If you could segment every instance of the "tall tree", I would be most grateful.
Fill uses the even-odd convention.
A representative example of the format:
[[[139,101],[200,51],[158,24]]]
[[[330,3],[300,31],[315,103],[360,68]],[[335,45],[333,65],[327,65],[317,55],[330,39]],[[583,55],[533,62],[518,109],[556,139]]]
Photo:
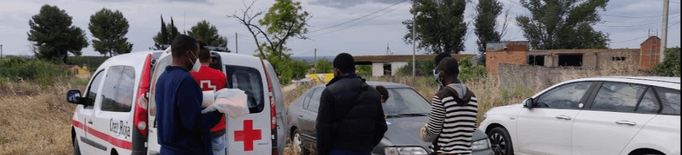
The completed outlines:
[[[415,0],[415,5],[410,11],[412,15],[416,14],[416,35],[415,40],[412,40],[412,27],[414,22],[412,19],[401,22],[407,27],[408,32],[404,37],[405,42],[411,44],[418,41],[418,48],[424,50],[435,53],[458,53],[465,49],[464,43],[464,39],[467,29],[467,25],[464,21],[464,13],[466,4],[465,0]]]
[[[88,45],[87,39],[83,30],[77,27],[72,25],[72,17],[68,15],[65,11],[58,8],[57,6],[43,5],[40,10],[40,13],[33,16],[29,21],[30,31],[27,33],[28,39],[32,43],[35,55],[38,58],[52,60],[60,60],[65,63],[68,61],[68,53],[76,55],[82,55],[81,49],[87,47]]]
[[[293,37],[301,39],[308,39],[303,35],[308,32],[306,26],[310,17],[309,13],[302,9],[300,2],[294,2],[291,0],[276,0],[262,19],[258,20],[258,25],[254,24],[253,20],[265,12],[260,11],[253,14],[251,8],[255,2],[253,2],[244,10],[242,10],[242,15],[234,14],[228,17],[235,18],[250,31],[253,37],[260,53],[263,58],[270,54],[277,54],[280,60],[284,60],[286,55],[284,52],[287,49],[284,45],[287,41]],[[266,40],[261,42],[258,37],[261,36]],[[273,52],[267,54],[263,51]]]
[[[90,17],[90,22],[88,28],[94,37],[98,39],[92,39],[92,44],[95,50],[106,56],[108,54],[110,56],[127,53],[131,52],[133,44],[128,42],[125,36],[128,31],[129,25],[127,20],[119,10],[113,11],[103,8]]]
[[[220,36],[216,27],[205,20],[198,22],[196,26],[191,27],[190,31],[187,31],[187,34],[192,37],[196,38],[200,38],[204,39],[209,46],[226,47],[227,45],[227,41],[226,37]]]
[[[161,46],[164,45],[169,45],[171,42],[179,33],[173,22],[172,17],[171,18],[171,23],[166,23],[163,21],[163,17],[161,15],[161,29],[153,38],[155,45],[154,45],[156,49],[165,49]]]
[[[531,46],[535,49],[556,49],[607,48],[607,42],[609,42],[608,34],[593,29],[592,26],[602,20],[596,10],[600,8],[604,10],[609,0],[521,0],[520,4],[531,12],[531,16],[521,15],[515,19],[524,32],[524,36],[530,41]]]
[[[485,64],[485,52],[487,43],[492,42],[497,42],[501,40],[502,34],[500,31],[496,30],[497,26],[497,18],[502,12],[503,5],[497,0],[479,0],[477,5],[475,9],[477,13],[474,22],[475,29],[474,31],[478,38],[477,42],[479,54],[481,55],[480,59],[483,64]],[[502,26],[501,31],[504,31],[506,28],[506,21]]]

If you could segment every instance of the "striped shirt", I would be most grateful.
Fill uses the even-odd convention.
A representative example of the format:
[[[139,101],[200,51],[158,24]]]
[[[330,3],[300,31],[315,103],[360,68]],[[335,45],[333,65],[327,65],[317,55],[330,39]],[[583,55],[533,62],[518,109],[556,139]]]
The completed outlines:
[[[432,106],[429,120],[422,134],[422,139],[427,142],[432,142],[431,152],[458,154],[471,154],[471,148],[472,136],[475,129],[478,108],[477,107],[477,100],[472,92],[468,90],[464,84],[458,83],[453,84],[449,84],[434,96],[431,106]]]

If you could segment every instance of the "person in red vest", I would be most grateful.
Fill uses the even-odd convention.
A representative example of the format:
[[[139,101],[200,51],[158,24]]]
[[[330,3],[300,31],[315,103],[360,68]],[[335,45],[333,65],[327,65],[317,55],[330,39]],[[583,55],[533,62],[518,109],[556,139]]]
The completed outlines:
[[[200,50],[198,55],[201,66],[199,72],[190,72],[190,73],[201,87],[202,91],[217,91],[226,87],[227,79],[226,81],[226,76],[223,72],[209,67],[209,65],[212,61],[209,49],[205,47],[208,44],[202,39],[197,37],[196,41],[200,46]],[[223,115],[219,123],[211,129],[212,146],[213,154],[216,155],[226,155],[226,146],[227,144],[225,135],[226,131],[225,116]]]

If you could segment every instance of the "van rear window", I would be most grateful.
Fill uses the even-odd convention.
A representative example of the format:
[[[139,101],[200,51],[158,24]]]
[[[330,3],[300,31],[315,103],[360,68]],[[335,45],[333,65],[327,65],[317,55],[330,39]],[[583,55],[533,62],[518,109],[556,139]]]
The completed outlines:
[[[261,74],[257,69],[248,67],[225,65],[228,87],[232,88],[236,88],[245,91],[248,97],[248,104],[250,113],[259,113],[263,111],[264,105],[264,90]]]

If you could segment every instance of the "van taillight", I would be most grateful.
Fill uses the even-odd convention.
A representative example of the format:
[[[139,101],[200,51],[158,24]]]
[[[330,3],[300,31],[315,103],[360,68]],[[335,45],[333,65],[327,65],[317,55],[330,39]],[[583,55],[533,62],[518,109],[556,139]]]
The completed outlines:
[[[135,105],[134,121],[133,121],[136,128],[140,133],[141,135],[146,136],[149,134],[147,129],[148,125],[147,120],[148,122],[147,109],[148,101],[148,97],[147,92],[148,94],[150,83],[149,85],[150,80],[149,75],[150,77],[151,61],[151,54],[148,54],[145,60],[144,66],[141,75],[138,88],[136,104]]]
[[[274,98],[274,90],[273,88],[271,79],[266,66],[264,62],[261,58],[261,62],[263,66],[263,69],[265,73],[267,81],[268,87],[271,115],[271,127],[272,145],[273,146],[272,153],[274,155],[278,155],[277,148],[278,150],[277,143],[277,132],[276,128],[277,124],[276,119],[276,108]]]

